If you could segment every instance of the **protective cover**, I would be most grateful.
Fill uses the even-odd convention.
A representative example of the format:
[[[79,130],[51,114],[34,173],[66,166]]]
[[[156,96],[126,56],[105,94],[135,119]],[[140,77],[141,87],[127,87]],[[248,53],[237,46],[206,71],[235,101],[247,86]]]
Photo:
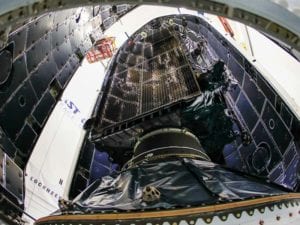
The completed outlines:
[[[209,70],[198,78],[199,84],[202,91],[201,95],[198,96],[192,104],[182,109],[181,115],[182,126],[186,127],[193,131],[194,133],[199,139],[203,147],[211,158],[216,162],[223,163],[222,151],[225,145],[231,143],[236,138],[232,128],[234,120],[230,119],[228,113],[226,113],[229,109],[224,96],[231,90],[235,88],[237,84],[236,80],[226,66],[225,66],[223,61],[217,61]]]
[[[69,206],[68,210],[83,213],[118,210],[134,210],[163,208],[184,207],[205,204],[207,205],[219,202],[227,202],[231,200],[242,200],[250,198],[283,194],[285,192],[269,184],[264,183],[255,179],[234,173],[224,168],[213,163],[204,161],[183,158],[165,162],[147,163],[129,169],[113,176],[107,176],[95,182],[78,196]],[[144,201],[144,191],[148,186],[159,192],[159,197],[154,201]]]

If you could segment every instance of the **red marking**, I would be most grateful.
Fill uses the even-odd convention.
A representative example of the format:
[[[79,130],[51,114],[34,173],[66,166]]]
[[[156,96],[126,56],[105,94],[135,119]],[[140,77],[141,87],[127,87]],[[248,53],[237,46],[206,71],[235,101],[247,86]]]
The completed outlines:
[[[116,47],[115,46],[115,38],[111,37],[107,38],[105,38],[98,40],[94,46],[87,54],[87,59],[89,63],[94,63],[94,62],[109,58],[111,58]]]
[[[232,28],[226,18],[219,16],[218,17],[226,32],[230,34],[231,37],[234,37],[234,32]]]

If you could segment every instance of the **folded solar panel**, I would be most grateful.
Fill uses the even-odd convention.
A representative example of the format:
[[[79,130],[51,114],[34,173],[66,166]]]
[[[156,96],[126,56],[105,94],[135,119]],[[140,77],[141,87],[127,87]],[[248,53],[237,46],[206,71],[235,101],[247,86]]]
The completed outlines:
[[[104,109],[101,114],[100,127],[103,128],[128,120],[179,101],[185,99],[198,95],[200,90],[194,74],[185,55],[184,49],[178,40],[175,32],[167,29],[162,29],[157,32],[148,32],[147,37],[139,40],[134,40],[126,44],[120,49],[116,58],[115,66],[111,69],[111,82],[107,92],[106,98],[101,100],[104,102]]]

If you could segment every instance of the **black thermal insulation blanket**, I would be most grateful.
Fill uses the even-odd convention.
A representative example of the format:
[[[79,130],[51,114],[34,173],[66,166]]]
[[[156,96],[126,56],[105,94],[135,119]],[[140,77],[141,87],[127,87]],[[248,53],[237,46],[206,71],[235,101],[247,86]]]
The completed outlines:
[[[184,158],[182,159],[174,159],[170,161],[140,164],[139,166],[133,167],[113,176],[108,176],[96,181],[85,190],[75,199],[71,205],[73,211],[88,213],[92,211],[96,212],[110,210],[132,210],[164,208],[194,206],[204,203],[207,205],[222,201],[227,202],[230,200],[241,200],[254,197],[277,195],[284,193],[283,191],[276,187],[250,177],[239,175],[211,162]],[[149,202],[143,201],[143,191],[147,186],[159,191],[160,197],[155,201]]]

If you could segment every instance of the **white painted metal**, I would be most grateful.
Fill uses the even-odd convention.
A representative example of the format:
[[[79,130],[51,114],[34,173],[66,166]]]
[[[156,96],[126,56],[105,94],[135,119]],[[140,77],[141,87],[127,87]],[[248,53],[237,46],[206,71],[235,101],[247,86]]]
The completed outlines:
[[[68,193],[76,164],[78,155],[86,132],[81,128],[85,119],[90,117],[104,77],[104,69],[101,63],[90,64],[84,60],[67,87],[59,103],[57,104],[48,120],[34,149],[27,165],[26,170],[25,184],[26,188],[25,199],[25,212],[37,219],[48,214],[58,209],[57,202],[59,197],[67,198]]]

